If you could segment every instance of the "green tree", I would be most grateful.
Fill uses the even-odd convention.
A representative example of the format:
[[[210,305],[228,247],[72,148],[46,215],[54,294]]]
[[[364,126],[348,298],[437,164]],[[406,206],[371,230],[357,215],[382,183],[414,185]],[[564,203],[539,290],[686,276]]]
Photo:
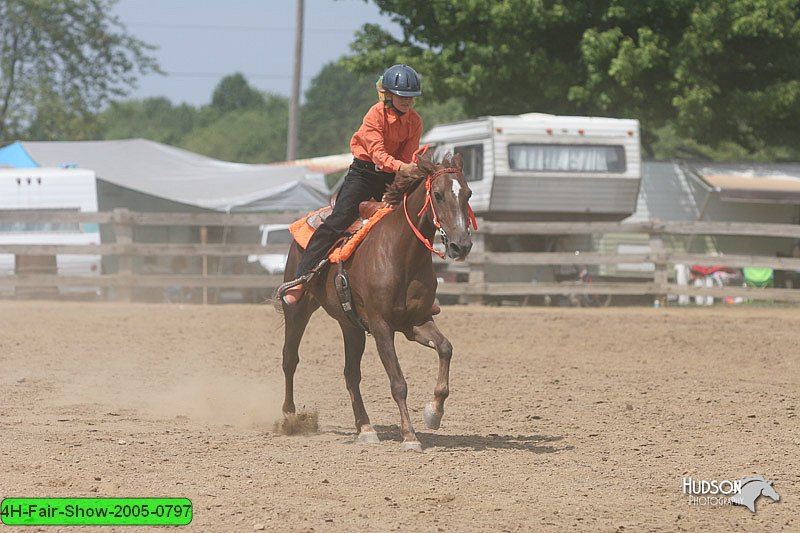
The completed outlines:
[[[434,126],[444,123],[448,123],[466,119],[469,116],[465,113],[463,104],[461,100],[457,98],[450,98],[442,102],[437,102],[426,97],[424,94],[414,106],[423,119],[423,134],[430,130]]]
[[[213,92],[211,106],[224,113],[237,110],[247,109],[260,106],[264,104],[264,97],[255,89],[250,86],[243,74],[239,73],[235,73],[222,79]]]
[[[37,100],[36,112],[31,117],[23,130],[11,130],[20,132],[19,136],[30,139],[43,140],[60,140],[64,139],[77,140],[98,138],[99,130],[95,117],[92,113],[76,113],[55,91],[43,86]]]
[[[186,104],[174,105],[167,99],[162,97],[120,102],[114,102],[96,118],[96,138],[109,139],[134,138],[141,137],[180,147],[215,158],[231,161],[261,163],[282,160],[285,153],[288,115],[288,99],[274,95],[265,95],[252,88],[241,74],[233,74],[222,79],[214,90],[211,104],[199,108]]]
[[[345,59],[325,65],[319,74],[313,78],[305,94],[305,100],[301,109],[300,150],[301,157],[309,157],[347,152],[352,135],[360,126],[364,116],[368,110],[377,100],[376,82],[385,67],[380,68],[366,75],[357,75],[347,69]],[[427,80],[423,81],[423,96],[417,99],[415,107],[422,117],[425,131],[437,124],[467,118],[461,103],[458,99],[449,99],[442,102],[435,101],[427,96]]]
[[[201,114],[195,107],[185,104],[174,106],[167,98],[160,97],[112,103],[109,108],[103,111],[98,117],[99,138],[106,139],[144,138],[155,141],[178,146],[187,135],[195,128],[201,126]]]
[[[93,121],[68,123],[71,132],[63,138],[85,138],[116,139],[141,137],[181,147],[223,160],[258,163],[281,161],[285,156],[288,113],[288,100],[284,97],[260,93],[251,87],[241,74],[224,77],[214,90],[211,104],[197,108],[186,104],[174,105],[164,97],[114,102]],[[305,101],[301,109],[300,158],[348,152],[351,135],[358,128],[365,113],[377,100],[375,85],[376,76],[357,76],[345,69],[341,62],[328,64],[312,81],[305,95]],[[432,102],[423,97],[416,103],[428,130],[433,124],[465,118],[459,101]],[[63,119],[56,111],[43,115],[55,121]],[[40,130],[45,131],[49,124],[42,123]],[[77,135],[78,130],[92,133]]]
[[[262,106],[237,110],[218,115],[204,127],[196,128],[185,137],[181,143],[181,147],[219,159],[229,161],[253,163],[265,163],[285,160],[288,124],[288,99],[278,95],[267,94]]]
[[[158,70],[157,64],[150,54],[153,48],[128,34],[118,18],[110,13],[115,0],[0,0],[0,141],[7,141],[23,134],[28,127],[33,127],[38,138],[49,139],[63,138],[76,123],[87,125],[91,122],[91,115],[111,100],[126,95],[135,83],[137,75]],[[49,118],[55,113],[59,120]]]
[[[520,113],[530,111],[639,118],[642,122],[644,146],[652,153],[657,130],[671,125],[685,137],[712,147],[732,142],[751,155],[770,145],[785,146],[800,154],[800,7],[796,0],[559,0],[545,2],[540,0],[373,0],[401,26],[404,35],[398,39],[373,24],[362,28],[353,47],[357,54],[349,60],[349,66],[359,72],[369,72],[388,63],[402,61],[416,65],[430,83],[430,94],[437,100],[461,97],[468,115]]]
[[[352,134],[358,129],[366,112],[377,100],[375,85],[376,75],[357,75],[349,72],[340,61],[327,64],[311,81],[304,94],[304,101],[301,109],[299,135],[299,157],[309,157],[341,153],[349,151],[349,144]]]

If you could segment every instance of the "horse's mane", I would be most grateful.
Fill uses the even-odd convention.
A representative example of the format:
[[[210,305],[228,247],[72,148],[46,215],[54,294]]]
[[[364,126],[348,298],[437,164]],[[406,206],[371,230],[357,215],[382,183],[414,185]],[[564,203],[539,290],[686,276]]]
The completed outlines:
[[[769,483],[763,476],[750,476],[740,479],[741,485],[743,487],[749,483],[752,482],[756,481],[760,482]]]
[[[397,205],[402,201],[404,194],[412,192],[427,176],[417,177],[402,177],[396,176],[394,180],[388,187],[383,197],[383,201],[391,205]],[[433,164],[447,167],[452,166],[453,155],[449,152],[442,157],[440,162]]]

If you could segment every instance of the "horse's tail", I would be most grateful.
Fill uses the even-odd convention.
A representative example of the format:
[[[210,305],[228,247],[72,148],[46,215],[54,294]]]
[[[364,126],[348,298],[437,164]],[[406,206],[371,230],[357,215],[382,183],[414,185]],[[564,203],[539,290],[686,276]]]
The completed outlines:
[[[266,300],[265,304],[266,303],[272,306],[276,313],[280,315],[283,321],[284,316],[284,312],[282,298],[278,294],[278,288],[273,293],[272,297]]]

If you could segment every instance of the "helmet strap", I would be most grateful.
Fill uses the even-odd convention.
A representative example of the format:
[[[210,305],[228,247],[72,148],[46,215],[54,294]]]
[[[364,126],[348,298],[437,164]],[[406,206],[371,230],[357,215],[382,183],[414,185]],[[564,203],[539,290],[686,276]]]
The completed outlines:
[[[384,101],[385,107],[392,109],[398,116],[402,116],[406,113],[400,111],[394,106],[392,98],[387,96],[385,100]],[[391,94],[395,97],[394,93],[389,92],[391,91],[386,91],[387,95]]]

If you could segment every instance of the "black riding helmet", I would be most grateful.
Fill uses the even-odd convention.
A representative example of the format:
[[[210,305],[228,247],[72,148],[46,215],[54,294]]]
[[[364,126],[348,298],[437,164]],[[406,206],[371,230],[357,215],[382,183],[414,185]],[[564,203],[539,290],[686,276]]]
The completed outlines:
[[[384,90],[403,97],[417,97],[422,94],[420,77],[416,71],[410,66],[403,64],[398,64],[388,68],[384,73],[382,77],[382,85]]]

